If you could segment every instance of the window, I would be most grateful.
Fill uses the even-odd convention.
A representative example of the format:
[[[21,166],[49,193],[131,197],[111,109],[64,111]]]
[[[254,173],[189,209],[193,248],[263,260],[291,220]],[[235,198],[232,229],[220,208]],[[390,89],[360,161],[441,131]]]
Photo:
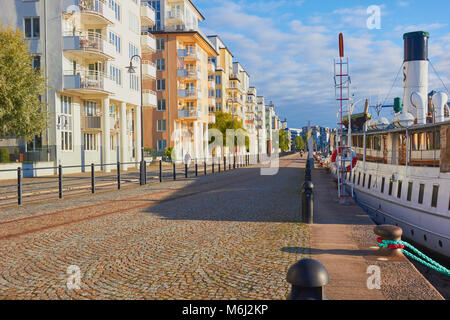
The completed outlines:
[[[138,19],[133,13],[129,12],[129,29],[134,32],[134,33],[139,34],[139,21]]]
[[[370,189],[371,185],[371,183],[372,175],[369,175],[368,185],[368,189]]]
[[[381,192],[382,193],[384,193],[385,179],[385,177],[382,177]]]
[[[361,172],[359,172],[358,179],[358,185],[360,185]]]
[[[97,103],[92,101],[84,101],[84,114],[87,116],[96,116],[98,115],[97,110]]]
[[[131,43],[129,43],[129,57],[131,60],[131,56],[132,57],[139,54],[138,48],[134,45]],[[134,60],[137,60],[138,59],[136,56]]]
[[[215,78],[215,83],[219,85],[221,84],[221,76],[220,75],[216,75]]]
[[[215,109],[216,107],[216,111],[221,111],[222,109],[222,107],[221,102],[216,102]]]
[[[156,62],[156,66],[158,71],[164,71],[165,69],[165,59],[157,59]]]
[[[164,99],[159,99],[157,105],[157,110],[160,111],[165,111],[166,109],[166,100]]]
[[[114,11],[115,17],[118,21],[121,21],[121,9],[120,4],[119,4],[114,0],[109,0],[109,8]]]
[[[156,39],[156,49],[159,50],[164,50],[165,48],[165,43],[163,38],[160,38]]]
[[[425,185],[424,184],[420,184],[419,189],[418,203],[421,204],[423,204],[423,200],[424,194]]]
[[[40,69],[40,67],[41,57],[37,55],[36,55],[32,57],[32,62],[31,64],[33,69],[37,70],[38,72]]]
[[[408,185],[407,201],[411,201],[412,193],[413,186],[413,182],[409,182]]]
[[[402,181],[399,180],[398,183],[397,194],[397,198],[401,198],[402,188]]]
[[[87,151],[96,151],[97,149],[97,134],[84,133],[84,150]]]
[[[136,91],[140,90],[139,89],[139,77],[133,74],[130,74],[130,89],[132,89]]]
[[[393,181],[390,181],[389,186],[389,196],[393,195],[392,194],[393,185]]]
[[[355,184],[356,178],[356,171],[355,174],[353,176],[353,184]]]
[[[164,91],[165,89],[165,79],[158,79],[157,82],[157,91]]]
[[[438,197],[439,187],[438,185],[434,185],[433,188],[432,194],[431,207],[435,207],[436,209],[437,205]]]
[[[116,52],[120,53],[121,51],[121,38],[116,34],[112,32],[109,32],[109,41],[114,47],[115,45]]]
[[[28,18],[24,18],[24,29],[25,37],[29,39],[38,39],[40,36],[40,18],[38,17],[26,17]]]
[[[166,131],[166,120],[157,120],[157,131],[162,132]]]
[[[221,89],[216,89],[216,98],[221,98],[222,97],[221,94]]]
[[[160,151],[165,150],[166,146],[166,140],[158,140],[157,145],[157,150]]]
[[[59,119],[58,121],[61,132],[61,150],[66,151],[70,151],[73,149],[72,140],[73,135],[72,130],[72,101],[71,97],[65,96],[60,96],[61,106]]]
[[[363,178],[363,182],[362,187],[365,187],[366,173],[364,173]]]
[[[115,84],[121,85],[122,83],[122,77],[121,69],[117,67],[110,65],[110,79],[117,83]]]

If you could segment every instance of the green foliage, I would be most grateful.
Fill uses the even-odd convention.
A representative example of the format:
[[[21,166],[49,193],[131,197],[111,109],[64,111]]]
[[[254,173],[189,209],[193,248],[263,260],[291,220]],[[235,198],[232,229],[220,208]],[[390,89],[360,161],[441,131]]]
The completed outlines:
[[[0,163],[5,163],[10,162],[10,158],[8,149],[6,148],[0,148]]]
[[[240,129],[246,132],[243,125],[242,121],[236,119],[236,116],[234,119],[232,114],[220,111],[215,113],[216,122],[208,125],[208,128],[211,129],[213,128],[218,130],[222,133],[223,139],[223,143],[226,147],[227,143],[226,130],[233,130],[233,119],[234,121],[234,130]],[[248,137],[245,137],[245,145],[248,151],[249,149],[249,141]],[[235,137],[235,145],[237,145],[237,137]],[[211,139],[210,143],[214,140]]]
[[[0,137],[21,137],[28,141],[38,134],[42,132],[46,125],[47,117],[45,109],[45,104],[40,102],[39,97],[45,90],[45,80],[42,76],[41,72],[32,68],[31,63],[32,57],[29,53],[29,47],[22,32],[6,27],[0,26]]]
[[[280,131],[279,129],[279,146],[282,152],[284,152],[289,150],[289,143],[288,136],[286,131],[281,129]]]
[[[164,151],[165,155],[167,158],[167,160],[171,161],[172,159],[172,155],[173,147],[166,147]]]
[[[303,139],[302,136],[298,135],[300,136],[296,136],[294,140],[294,145],[296,150],[304,150],[305,148],[305,144]]]

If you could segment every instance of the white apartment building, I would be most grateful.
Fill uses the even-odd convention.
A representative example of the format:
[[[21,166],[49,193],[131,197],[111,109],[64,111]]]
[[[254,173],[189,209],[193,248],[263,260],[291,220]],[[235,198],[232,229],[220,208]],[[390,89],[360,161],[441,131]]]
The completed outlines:
[[[259,140],[259,153],[262,154],[266,154],[268,150],[267,147],[267,140],[266,117],[266,113],[265,100],[264,96],[257,96],[256,101],[257,101],[256,112],[257,110],[256,117],[256,125],[257,133]]]
[[[45,73],[48,83],[48,88],[43,98],[48,104],[50,120],[42,135],[42,150],[47,150],[47,159],[55,164],[64,166],[79,165],[87,166],[81,170],[90,170],[90,163],[102,164],[95,169],[109,171],[113,167],[106,164],[140,161],[141,136],[140,101],[140,73],[128,74],[127,68],[133,55],[141,54],[141,39],[147,51],[152,49],[145,36],[141,36],[141,25],[153,26],[155,22],[155,11],[147,6],[142,6],[139,0],[3,0],[0,21],[4,24],[15,26],[23,31],[30,46],[30,51]],[[156,77],[151,63],[143,69],[143,77]],[[146,95],[146,99],[157,101],[155,97]],[[139,59],[133,62],[138,71]],[[78,167],[72,171],[80,171]]]

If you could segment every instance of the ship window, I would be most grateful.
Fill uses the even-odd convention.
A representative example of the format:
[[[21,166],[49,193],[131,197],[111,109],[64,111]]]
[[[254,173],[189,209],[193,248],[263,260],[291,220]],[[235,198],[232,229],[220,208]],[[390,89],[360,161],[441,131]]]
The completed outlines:
[[[360,185],[361,172],[359,172],[358,179],[358,185]]]
[[[381,189],[381,193],[384,193],[385,179],[385,177],[383,177],[382,180]]]
[[[364,188],[365,184],[366,174],[364,173],[363,179],[363,183],[362,185]]]
[[[437,207],[437,203],[438,197],[439,186],[435,185],[433,187],[432,197],[431,206],[433,207]]]
[[[425,185],[424,184],[420,184],[419,191],[418,203],[421,204],[423,204],[423,200],[424,192]]]
[[[399,180],[398,182],[397,195],[398,198],[401,198],[402,186],[402,181]]]
[[[393,183],[394,182],[390,181],[389,186],[389,195],[391,196],[392,195]]]
[[[371,183],[372,175],[369,175],[368,185],[368,189],[370,189],[371,185]]]
[[[355,184],[356,178],[356,171],[355,174],[353,176],[353,184]],[[450,207],[450,200],[449,202],[449,209]]]
[[[407,201],[411,201],[412,191],[413,186],[413,182],[409,182],[408,185]]]

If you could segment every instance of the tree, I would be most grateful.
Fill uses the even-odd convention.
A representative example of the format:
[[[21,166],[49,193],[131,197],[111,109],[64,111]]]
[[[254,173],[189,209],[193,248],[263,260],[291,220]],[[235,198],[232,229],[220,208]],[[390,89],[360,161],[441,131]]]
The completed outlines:
[[[284,152],[289,150],[289,143],[288,136],[286,131],[281,129],[280,131],[279,129],[279,146],[282,152]]]
[[[22,32],[6,27],[0,26],[0,137],[20,137],[29,141],[36,135],[42,132],[47,120],[47,114],[45,110],[45,104],[40,101],[40,96],[44,91],[47,86],[40,70],[33,69],[31,65],[32,56],[29,53],[29,47]]]
[[[298,150],[304,150],[305,148],[305,144],[303,138],[299,135],[300,136],[296,136],[294,140],[295,149]]]
[[[208,126],[209,129],[217,129],[222,133],[224,146],[228,145],[227,144],[226,137],[226,130],[233,130],[233,119],[234,121],[234,129],[236,130],[240,129],[246,132],[243,126],[243,122],[241,120],[237,120],[235,116],[234,120],[232,114],[220,111],[215,113],[215,119],[216,119],[215,123],[210,123]],[[249,149],[249,141],[248,137],[245,137],[245,145],[248,152]],[[237,137],[235,137],[235,145],[237,145]],[[213,138],[210,142],[209,143],[213,142]]]

